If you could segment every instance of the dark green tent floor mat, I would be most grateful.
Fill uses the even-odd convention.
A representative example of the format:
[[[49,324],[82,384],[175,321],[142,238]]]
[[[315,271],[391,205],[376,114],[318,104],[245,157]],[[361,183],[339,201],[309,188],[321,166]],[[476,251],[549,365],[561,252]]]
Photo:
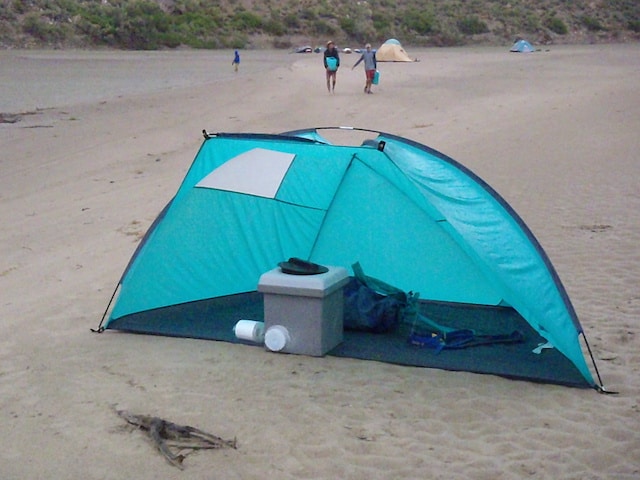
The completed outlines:
[[[433,349],[413,345],[408,338],[408,329],[402,328],[393,333],[379,334],[351,331],[344,331],[344,342],[331,351],[329,355],[390,363],[411,366],[499,375],[503,377],[586,388],[590,387],[573,363],[555,349],[545,349],[538,355],[532,351],[545,341],[514,309],[503,307],[488,307],[420,301],[420,313],[442,325],[463,329],[472,329],[479,333],[490,335],[503,334],[519,331],[524,335],[524,341],[517,343],[481,345],[458,349],[446,349],[439,352]],[[139,333],[216,340],[238,343],[244,343],[235,337],[233,327],[240,319],[264,320],[262,293],[252,292],[239,295],[178,305],[126,316],[112,321],[108,328]]]

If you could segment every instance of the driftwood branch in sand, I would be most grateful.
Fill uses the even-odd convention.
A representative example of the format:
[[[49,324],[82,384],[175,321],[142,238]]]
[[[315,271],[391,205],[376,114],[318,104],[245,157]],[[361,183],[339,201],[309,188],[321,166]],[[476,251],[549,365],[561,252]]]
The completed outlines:
[[[185,468],[182,463],[186,456],[196,450],[203,449],[236,448],[236,439],[226,440],[193,427],[175,424],[154,416],[133,414],[125,410],[116,410],[116,413],[128,423],[147,433],[160,453],[173,465],[181,469]]]
[[[0,123],[7,123],[11,124],[16,123],[21,121],[23,117],[30,115],[39,115],[44,111],[49,109],[39,108],[35,109],[37,110],[32,111],[28,111],[17,113],[10,113],[0,112]],[[32,126],[27,128],[33,128]]]
[[[3,113],[0,112],[0,123],[16,123],[20,121],[22,117],[22,115],[21,114],[17,114]]]

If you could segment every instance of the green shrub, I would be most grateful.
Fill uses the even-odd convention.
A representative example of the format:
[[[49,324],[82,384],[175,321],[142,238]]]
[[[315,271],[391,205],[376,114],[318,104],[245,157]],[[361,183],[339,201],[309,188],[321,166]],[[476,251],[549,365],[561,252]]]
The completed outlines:
[[[31,9],[31,5],[29,1],[27,0],[14,0],[11,3],[12,8],[15,13],[19,15],[28,13]]]
[[[188,13],[191,13],[206,19],[211,22],[217,24],[215,25],[221,26],[225,23],[226,19],[226,15],[219,6],[215,5],[211,5],[207,4],[197,9],[192,10]]]
[[[317,19],[311,23],[311,30],[314,34],[319,35],[327,35],[331,36],[336,34],[337,29],[333,25],[324,20]]]
[[[206,36],[211,34],[219,28],[219,25],[215,19],[211,17],[195,13],[189,13],[179,16],[173,20],[174,28],[183,35],[192,36]]]
[[[408,8],[402,15],[400,21],[407,29],[421,35],[427,35],[433,31],[435,22],[435,17],[432,12],[419,10],[414,8]]]
[[[97,4],[89,4],[82,9],[79,14],[79,18],[75,23],[77,31],[88,37],[93,44],[98,45],[113,45],[117,44],[116,35],[116,29],[117,9],[113,7],[108,7]]]
[[[263,25],[263,22],[261,17],[251,12],[246,11],[242,11],[235,14],[231,19],[231,24],[233,28],[239,31],[244,32],[254,32],[261,29]]]
[[[304,8],[299,14],[300,19],[309,21],[317,19],[318,16],[314,9],[308,8]]]
[[[160,8],[157,4],[146,0],[142,0],[127,4],[122,13],[116,13],[116,38],[119,44],[125,48],[143,50],[156,49],[163,44],[162,39],[164,34],[168,33],[171,22],[169,18]]]
[[[582,24],[590,31],[595,32],[604,30],[604,28],[598,19],[588,16],[583,16],[581,19]]]
[[[373,25],[374,29],[378,32],[383,32],[387,30],[391,27],[391,20],[389,16],[385,14],[377,13],[373,13],[372,18]]]
[[[160,35],[158,39],[160,44],[166,47],[171,48],[176,48],[180,46],[183,42],[182,37],[178,33],[170,31]]]
[[[22,28],[23,32],[29,35],[45,44],[54,45],[64,43],[72,34],[70,26],[66,24],[59,24],[51,22],[47,19],[44,19],[36,13],[30,13],[24,18]]]
[[[461,19],[457,21],[457,26],[461,33],[466,35],[470,35],[481,34],[489,32],[488,25],[477,17],[472,16],[470,17],[466,17]]]
[[[247,36],[241,33],[237,33],[229,37],[225,37],[223,41],[223,46],[227,48],[238,49],[244,49],[249,42]]]
[[[560,35],[566,35],[568,32],[568,28],[564,22],[559,18],[554,16],[547,19],[546,24],[547,28],[553,32]]]
[[[15,12],[11,9],[9,5],[3,3],[1,4],[0,5],[0,20],[11,22],[14,22],[17,18]]]
[[[535,13],[531,12],[526,12],[523,16],[521,24],[522,28],[526,31],[532,32],[538,30],[540,26],[540,19]]]
[[[356,22],[354,18],[348,17],[344,17],[340,19],[339,23],[340,27],[347,35],[351,36],[355,36],[356,32]]]
[[[300,27],[300,22],[298,16],[295,14],[287,14],[284,18],[284,23],[288,29],[296,29]]]
[[[266,33],[277,36],[281,36],[285,34],[286,30],[284,24],[279,20],[273,18],[269,20],[264,24],[264,29]]]
[[[81,10],[79,2],[68,0],[47,0],[44,5],[43,11],[45,12],[48,17],[56,21],[63,22],[68,20],[78,14]]]

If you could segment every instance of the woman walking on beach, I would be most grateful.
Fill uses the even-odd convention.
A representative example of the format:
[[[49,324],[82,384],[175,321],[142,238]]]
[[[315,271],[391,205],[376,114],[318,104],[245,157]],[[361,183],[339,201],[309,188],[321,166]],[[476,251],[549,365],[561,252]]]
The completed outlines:
[[[340,61],[338,51],[333,41],[327,41],[327,47],[324,53],[324,65],[326,72],[326,81],[327,89],[330,93],[335,91],[337,72],[340,65]]]
[[[372,51],[371,45],[367,43],[363,52],[359,60],[353,65],[352,70],[360,63],[364,60],[364,66],[366,79],[366,83],[364,89],[364,93],[372,94],[371,88],[374,76],[376,71],[377,65],[376,57],[374,51]]]

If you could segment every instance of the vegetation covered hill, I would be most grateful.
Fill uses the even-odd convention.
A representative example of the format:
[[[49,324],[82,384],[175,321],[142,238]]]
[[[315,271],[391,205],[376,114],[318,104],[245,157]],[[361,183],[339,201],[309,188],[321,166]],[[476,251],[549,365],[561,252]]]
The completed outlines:
[[[443,46],[472,44],[504,44],[522,36],[536,44],[565,43],[623,42],[640,39],[640,0],[255,0],[0,0],[0,48],[20,47],[89,48],[153,49],[186,46],[196,48],[289,48],[300,44],[321,45],[330,37],[340,45],[360,45],[367,41],[377,44],[391,37],[400,39],[404,45],[423,46]]]

